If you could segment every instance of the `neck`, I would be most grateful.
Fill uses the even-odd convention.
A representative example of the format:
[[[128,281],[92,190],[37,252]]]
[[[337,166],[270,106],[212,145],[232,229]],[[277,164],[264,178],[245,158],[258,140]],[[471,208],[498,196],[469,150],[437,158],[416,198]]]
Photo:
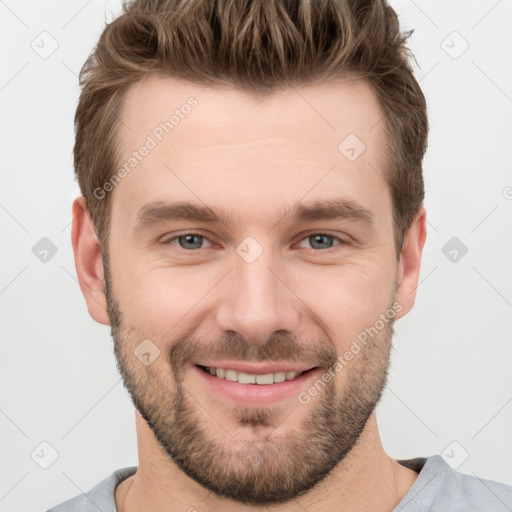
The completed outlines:
[[[417,473],[402,466],[384,452],[379,435],[374,411],[367,423],[358,443],[327,477],[312,489],[297,499],[303,509],[321,512],[346,512],[355,510],[390,511],[400,502],[418,477]],[[207,512],[246,512],[267,510],[267,506],[244,505],[215,495],[184,474],[162,450],[146,422],[137,414],[137,432],[139,452],[139,465],[136,474],[122,482],[116,489],[116,503],[119,512],[130,512],[143,509],[158,512],[170,512],[185,510]],[[297,505],[291,502],[272,506],[274,512],[289,512],[297,510]]]

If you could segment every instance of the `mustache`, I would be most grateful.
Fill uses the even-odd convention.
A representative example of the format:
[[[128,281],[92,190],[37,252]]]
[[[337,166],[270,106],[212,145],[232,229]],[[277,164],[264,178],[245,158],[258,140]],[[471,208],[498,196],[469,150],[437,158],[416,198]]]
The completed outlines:
[[[237,333],[227,335],[214,339],[205,339],[194,337],[185,337],[176,341],[169,354],[171,367],[177,379],[183,375],[185,368],[198,361],[207,359],[218,360],[231,359],[246,362],[290,362],[303,364],[307,366],[328,369],[336,363],[338,355],[333,344],[325,338],[320,338],[313,341],[304,342],[291,333],[274,332],[263,344],[250,343]]]

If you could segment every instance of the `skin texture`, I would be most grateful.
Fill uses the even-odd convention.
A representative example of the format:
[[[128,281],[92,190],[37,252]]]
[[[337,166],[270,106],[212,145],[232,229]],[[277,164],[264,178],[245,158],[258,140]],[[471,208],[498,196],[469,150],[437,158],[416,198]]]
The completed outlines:
[[[225,511],[266,510],[271,503],[276,511],[392,510],[418,477],[388,456],[381,445],[374,409],[386,382],[393,322],[408,312],[414,303],[426,230],[424,208],[418,211],[397,259],[393,241],[392,202],[385,179],[386,165],[383,113],[372,90],[362,81],[332,83],[285,90],[259,100],[239,91],[200,86],[155,75],[132,87],[125,98],[119,135],[120,162],[125,162],[170,115],[193,95],[198,104],[113,188],[109,262],[103,261],[97,238],[82,197],[75,200],[72,239],[78,278],[92,318],[103,324],[111,325],[118,366],[135,404],[139,455],[138,473],[117,486],[116,501],[120,512],[192,510]],[[241,406],[213,392],[195,372],[194,363],[205,360],[288,361],[319,367],[321,375],[349,350],[356,338],[392,309],[394,315],[346,364],[306,405],[294,395],[270,406]],[[187,219],[136,227],[140,208],[152,201],[170,202],[185,201],[229,213],[231,222],[208,223]],[[296,205],[343,198],[372,213],[373,224],[346,218],[295,223],[288,211]],[[351,162],[337,148],[348,134],[355,134],[366,146],[359,158]],[[133,353],[146,338],[161,354],[147,367]],[[253,262],[246,261],[236,250],[247,237],[252,237],[263,251]],[[185,234],[196,234],[204,238],[183,239]],[[320,241],[311,235],[329,235]]]

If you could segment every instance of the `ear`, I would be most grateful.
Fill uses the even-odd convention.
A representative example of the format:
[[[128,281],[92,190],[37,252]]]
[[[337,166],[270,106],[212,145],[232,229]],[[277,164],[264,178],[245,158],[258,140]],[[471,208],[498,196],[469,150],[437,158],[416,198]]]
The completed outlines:
[[[404,242],[402,248],[397,273],[397,284],[396,301],[402,305],[402,309],[397,313],[396,318],[400,318],[409,312],[412,308],[415,302],[420,270],[422,252],[426,238],[426,210],[421,206],[414,218],[412,223],[404,238]]]
[[[94,320],[105,325],[110,325],[104,289],[104,271],[100,245],[89,213],[86,207],[85,199],[80,196],[74,200],[72,209],[73,219],[71,235],[75,261],[75,266],[80,287],[86,301],[89,313]]]

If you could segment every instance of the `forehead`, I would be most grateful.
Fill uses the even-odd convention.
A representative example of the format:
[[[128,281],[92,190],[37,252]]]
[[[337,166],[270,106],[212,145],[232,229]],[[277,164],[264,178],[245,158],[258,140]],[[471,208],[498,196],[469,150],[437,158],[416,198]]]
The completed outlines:
[[[310,86],[288,88],[264,95],[256,95],[232,88],[215,86],[204,86],[172,78],[152,75],[130,87],[124,99],[121,117],[123,122],[120,128],[126,144],[139,142],[131,137],[134,127],[150,133],[159,123],[168,121],[176,110],[179,118],[172,121],[175,129],[181,124],[180,130],[173,130],[173,137],[179,142],[182,135],[188,138],[187,145],[191,147],[217,143],[236,142],[253,137],[266,137],[279,136],[293,131],[294,138],[299,137],[312,142],[327,138],[335,142],[349,130],[369,142],[380,135],[380,127],[375,128],[383,116],[377,97],[367,82],[360,80],[341,79]],[[190,109],[193,115],[183,114],[180,110],[189,110],[186,106],[192,98],[197,102],[197,106]],[[197,133],[195,140],[189,138],[184,128],[185,124]],[[296,121],[302,122],[300,126],[294,125]],[[189,116],[187,123],[180,123]],[[216,129],[222,127],[222,132]]]
[[[135,212],[150,200],[198,200],[208,204],[241,204],[248,216],[257,214],[257,205],[264,206],[279,203],[278,211],[282,212],[282,202],[296,202],[307,193],[310,199],[347,194],[349,200],[381,193],[384,184],[385,150],[383,112],[371,87],[363,81],[347,80],[281,90],[263,97],[226,87],[206,87],[175,79],[152,76],[129,88],[124,101],[119,128],[119,168],[125,167],[124,176],[113,192],[125,215],[134,220]]]

